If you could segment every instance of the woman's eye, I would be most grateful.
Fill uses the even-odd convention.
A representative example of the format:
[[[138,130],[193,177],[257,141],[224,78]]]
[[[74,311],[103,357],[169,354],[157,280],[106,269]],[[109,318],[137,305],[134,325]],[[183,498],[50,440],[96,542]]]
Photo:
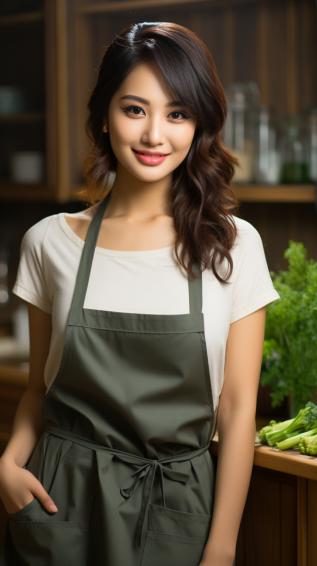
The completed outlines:
[[[170,116],[172,116],[173,119],[178,120],[183,119],[181,118],[186,119],[187,119],[187,115],[186,117],[185,113],[179,111],[175,111],[171,113]]]
[[[139,115],[143,112],[142,108],[141,108],[137,106],[131,106],[122,109],[126,112],[129,112],[135,114],[135,115]]]

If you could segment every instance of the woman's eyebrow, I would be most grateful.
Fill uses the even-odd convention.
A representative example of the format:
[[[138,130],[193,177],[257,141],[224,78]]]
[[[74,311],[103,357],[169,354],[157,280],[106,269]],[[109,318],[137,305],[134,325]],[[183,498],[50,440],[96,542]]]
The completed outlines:
[[[126,99],[130,99],[135,100],[144,104],[150,105],[150,103],[148,100],[138,96],[134,95],[126,95],[122,97],[121,98],[120,100]],[[182,105],[183,104],[179,101],[170,101],[164,106],[169,107],[173,107]]]

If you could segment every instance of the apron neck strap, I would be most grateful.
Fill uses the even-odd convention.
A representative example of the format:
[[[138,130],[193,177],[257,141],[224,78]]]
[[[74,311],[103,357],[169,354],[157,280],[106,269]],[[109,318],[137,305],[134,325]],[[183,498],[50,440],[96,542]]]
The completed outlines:
[[[83,308],[91,270],[95,250],[102,221],[110,198],[111,190],[106,197],[101,201],[96,213],[90,223],[82,253],[77,276],[71,307],[69,324],[76,324],[78,315]],[[194,273],[199,276],[195,280],[188,275],[189,294],[190,314],[198,314],[202,312],[202,277],[200,265],[194,262],[193,267]]]
[[[197,277],[198,278],[194,279],[188,274],[189,298],[190,314],[200,314],[202,311],[202,274],[200,264],[196,263],[193,264],[192,269]]]
[[[78,315],[83,308],[91,270],[95,250],[101,225],[110,197],[111,190],[105,198],[101,201],[95,214],[89,226],[83,249],[76,280],[70,313],[69,324],[76,324],[77,322]]]

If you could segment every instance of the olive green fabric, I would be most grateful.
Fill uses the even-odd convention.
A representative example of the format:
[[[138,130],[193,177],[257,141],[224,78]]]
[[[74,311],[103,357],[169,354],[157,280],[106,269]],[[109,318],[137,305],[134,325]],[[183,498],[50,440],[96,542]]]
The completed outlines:
[[[197,279],[188,278],[190,313],[179,315],[136,314],[83,309],[84,301],[100,226],[111,193],[101,202],[90,225],[80,262],[60,367],[54,382],[44,398],[41,409],[46,421],[45,429],[26,466],[41,482],[58,507],[58,513],[48,513],[37,498],[8,518],[0,562],[0,566],[83,566],[96,564],[106,566],[198,566],[208,537],[213,509],[215,480],[215,461],[208,449],[214,426],[213,402],[207,357],[202,309],[202,280],[200,267],[196,265]]]

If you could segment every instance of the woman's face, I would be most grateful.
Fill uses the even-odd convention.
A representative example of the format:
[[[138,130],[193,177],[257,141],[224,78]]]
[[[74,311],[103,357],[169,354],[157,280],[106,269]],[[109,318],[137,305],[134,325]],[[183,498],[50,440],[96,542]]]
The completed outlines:
[[[117,160],[117,172],[122,167],[136,178],[146,182],[155,182],[171,175],[188,154],[193,139],[196,124],[194,120],[189,117],[185,109],[179,102],[174,100],[168,90],[166,82],[156,62],[149,61],[140,64],[132,70],[113,97],[110,104],[108,129],[112,148]]]

